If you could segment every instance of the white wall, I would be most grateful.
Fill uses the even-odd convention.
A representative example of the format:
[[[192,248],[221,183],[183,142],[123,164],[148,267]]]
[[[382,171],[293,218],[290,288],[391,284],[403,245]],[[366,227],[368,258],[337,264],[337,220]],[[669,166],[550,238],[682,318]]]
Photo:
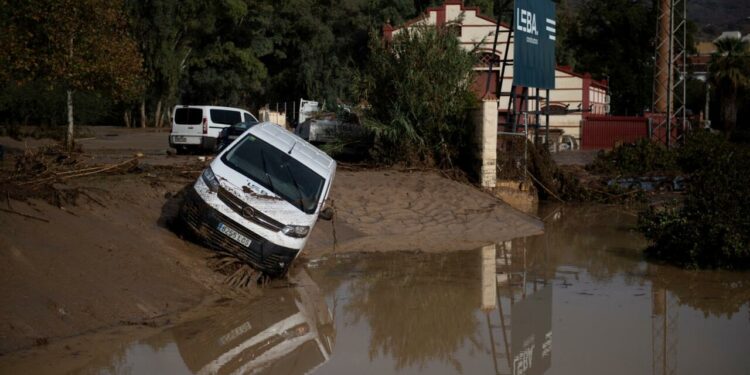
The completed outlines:
[[[445,23],[456,22],[462,18],[460,40],[464,49],[469,50],[479,49],[485,52],[491,52],[493,45],[496,26],[495,22],[484,18],[473,9],[462,9],[462,5],[448,4],[445,8]],[[555,76],[556,89],[550,90],[550,102],[555,104],[568,105],[570,109],[582,108],[584,78],[557,68]],[[562,129],[568,134],[580,139],[580,123],[582,116],[581,112],[562,116],[550,116],[550,127]],[[593,114],[608,114],[608,95],[606,90],[592,85],[588,93]],[[496,53],[502,60],[508,40],[508,28],[501,24]],[[436,25],[438,20],[438,10],[432,9],[411,25]],[[512,84],[513,70],[512,65],[508,65],[505,70],[505,78],[501,84],[500,92],[510,92]],[[508,107],[509,96],[497,98],[498,111],[504,112]],[[508,52],[509,59],[513,59],[513,40],[511,37]],[[476,67],[476,71],[486,71],[488,67]],[[529,108],[535,108],[535,103],[532,99],[529,103]],[[404,29],[393,29],[394,36]],[[493,67],[493,71],[500,71],[502,66]]]

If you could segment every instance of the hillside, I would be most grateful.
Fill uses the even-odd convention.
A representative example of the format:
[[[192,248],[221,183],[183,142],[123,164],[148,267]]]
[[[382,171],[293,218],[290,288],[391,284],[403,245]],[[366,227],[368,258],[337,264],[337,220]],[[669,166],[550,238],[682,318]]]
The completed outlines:
[[[738,30],[745,34],[750,33],[750,1],[742,0],[688,0],[688,18],[692,20],[698,25],[698,29],[707,37],[714,37],[719,35],[722,31],[731,30]]]
[[[738,30],[745,34],[750,33],[750,1],[744,0],[685,0],[687,3],[688,18],[696,24],[699,38],[704,39],[711,39],[721,34],[722,31],[733,30]],[[575,8],[587,0],[567,0]]]

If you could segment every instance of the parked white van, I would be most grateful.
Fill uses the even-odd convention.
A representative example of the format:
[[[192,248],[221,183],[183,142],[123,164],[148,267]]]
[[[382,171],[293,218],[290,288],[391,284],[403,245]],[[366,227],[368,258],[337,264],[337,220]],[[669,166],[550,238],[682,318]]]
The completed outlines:
[[[323,209],[335,175],[336,163],[332,158],[297,136],[272,123],[264,122],[252,126],[239,137],[223,149],[188,191],[181,212],[182,218],[210,247],[231,252],[268,276],[280,276],[286,273],[290,265],[304,247],[318,218],[330,220],[333,214],[331,207]]]
[[[192,149],[215,150],[217,137],[222,129],[241,122],[258,122],[256,118],[249,112],[243,109],[229,107],[209,106],[178,105],[173,109],[172,118],[172,129],[169,140],[170,146],[176,149],[179,154]]]

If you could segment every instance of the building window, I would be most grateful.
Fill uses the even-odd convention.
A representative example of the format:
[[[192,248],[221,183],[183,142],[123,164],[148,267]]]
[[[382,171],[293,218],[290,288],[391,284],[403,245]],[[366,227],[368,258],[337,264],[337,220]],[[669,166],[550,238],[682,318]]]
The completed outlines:
[[[568,114],[567,110],[568,106],[558,103],[550,103],[549,107],[543,106],[542,105],[541,110],[542,114],[547,114],[547,112],[551,115],[566,115]]]
[[[480,54],[478,65],[483,66],[489,66],[491,61],[493,66],[494,67],[499,67],[501,62],[500,57],[494,54],[485,52]]]

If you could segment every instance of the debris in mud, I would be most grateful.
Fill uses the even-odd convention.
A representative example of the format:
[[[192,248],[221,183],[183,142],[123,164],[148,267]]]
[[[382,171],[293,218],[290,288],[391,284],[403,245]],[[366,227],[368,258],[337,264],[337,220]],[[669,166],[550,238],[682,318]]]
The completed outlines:
[[[69,152],[61,145],[50,145],[31,150],[26,150],[15,158],[13,170],[9,173],[7,178],[0,180],[0,194],[5,195],[8,200],[12,199],[23,201],[33,198],[41,199],[60,207],[66,204],[76,204],[78,198],[82,195],[99,205],[104,206],[101,202],[94,198],[82,188],[65,186],[64,183],[72,179],[100,174],[128,173],[138,167],[138,156],[120,163],[97,165],[90,163],[92,157],[84,153],[80,149]]]
[[[263,276],[261,272],[255,270],[244,261],[238,258],[230,252],[222,251],[218,251],[209,259],[208,264],[209,268],[225,276],[224,282],[232,287],[243,288],[247,288],[257,284],[263,280]]]
[[[71,180],[87,177],[129,174],[138,174],[150,180],[152,186],[159,186],[173,179],[193,179],[200,175],[205,163],[194,163],[176,166],[154,166],[140,163],[140,159],[145,156],[142,152],[135,153],[131,159],[99,165],[93,162],[95,157],[79,149],[69,152],[61,145],[49,145],[33,149],[29,149],[15,156],[15,161],[0,180],[0,197],[10,200],[26,201],[30,199],[40,199],[58,207],[78,204],[79,198],[84,197],[87,201],[102,207],[107,207],[102,200],[95,198],[91,188],[70,185]]]
[[[128,171],[138,166],[138,159],[143,156],[136,154],[133,158],[123,162],[114,164],[96,165],[88,162],[92,157],[84,153],[79,149],[71,152],[66,150],[62,145],[49,145],[33,150],[26,150],[15,158],[15,167],[10,177],[12,181],[22,185],[35,185],[50,182],[59,182],[75,178],[106,172],[117,172]]]
[[[613,186],[628,189],[639,189],[646,192],[657,191],[682,191],[685,187],[685,178],[681,176],[670,178],[663,176],[656,176],[652,177],[642,177],[620,178],[615,178],[611,179],[607,182],[607,186]]]

